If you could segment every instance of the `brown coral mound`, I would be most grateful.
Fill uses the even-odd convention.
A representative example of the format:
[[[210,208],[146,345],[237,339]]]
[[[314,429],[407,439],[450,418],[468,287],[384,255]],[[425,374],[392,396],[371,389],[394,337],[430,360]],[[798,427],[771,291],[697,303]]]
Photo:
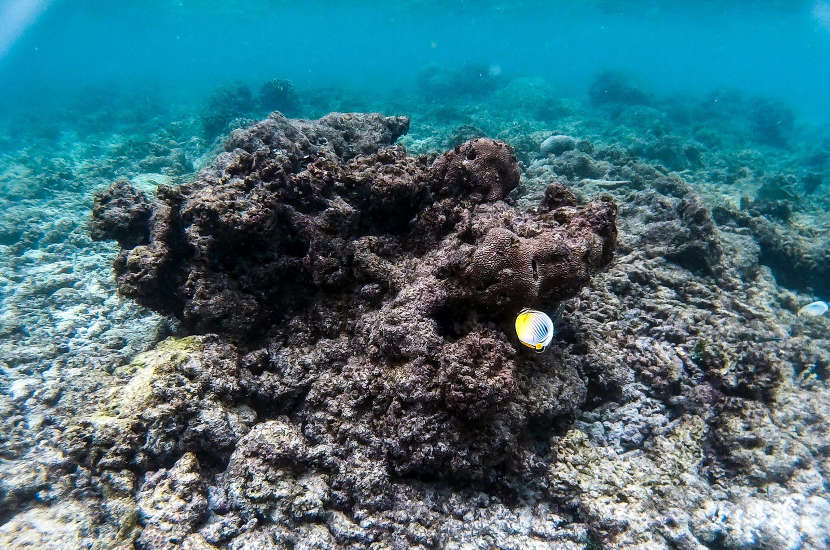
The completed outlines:
[[[577,207],[571,200],[522,213],[505,198],[520,180],[515,154],[508,145],[487,138],[469,141],[435,159],[410,157],[392,142],[407,129],[407,118],[335,113],[316,121],[289,120],[277,113],[245,130],[234,131],[223,154],[195,180],[176,189],[160,188],[149,217],[131,216],[130,201],[143,206],[149,199],[119,183],[97,200],[93,221],[96,236],[117,238],[123,247],[114,265],[120,291],[155,310],[176,316],[193,333],[218,333],[237,358],[225,376],[236,378],[222,400],[237,405],[245,402],[258,412],[258,422],[279,417],[302,427],[303,454],[285,450],[282,461],[307,471],[325,472],[332,502],[348,503],[356,493],[383,501],[381,487],[389,475],[491,479],[500,467],[517,470],[523,450],[531,449],[527,426],[569,415],[584,399],[586,392],[578,356],[564,360],[555,353],[539,356],[517,347],[511,325],[521,306],[553,309],[557,302],[574,296],[595,272],[610,264],[616,242],[616,205],[608,198]],[[175,449],[205,454],[211,443],[201,441]],[[262,448],[237,449],[234,454],[256,455]],[[124,233],[146,236],[142,240],[118,238]],[[227,461],[231,454],[224,450],[212,459]],[[210,439],[210,428],[199,431]]]
[[[92,239],[116,239],[122,247],[131,248],[148,240],[149,219],[152,213],[152,208],[150,202],[144,194],[136,190],[125,180],[119,180],[104,191],[95,196],[93,211],[93,222],[90,228]]]

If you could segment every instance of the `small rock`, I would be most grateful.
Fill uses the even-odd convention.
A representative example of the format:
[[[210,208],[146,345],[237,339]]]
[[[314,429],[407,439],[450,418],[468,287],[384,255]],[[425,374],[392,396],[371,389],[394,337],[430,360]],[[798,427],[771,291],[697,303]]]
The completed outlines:
[[[570,136],[566,135],[552,135],[543,141],[540,147],[540,152],[546,155],[553,154],[557,154],[557,155],[569,150],[575,149],[576,145],[576,140]]]

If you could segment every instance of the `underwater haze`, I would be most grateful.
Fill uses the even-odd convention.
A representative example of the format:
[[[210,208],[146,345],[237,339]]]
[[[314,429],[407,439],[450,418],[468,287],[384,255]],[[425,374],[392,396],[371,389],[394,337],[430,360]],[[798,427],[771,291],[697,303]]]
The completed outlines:
[[[830,549],[830,30],[830,1],[407,1],[391,2],[0,0],[0,547],[82,549],[475,549]]]
[[[253,84],[277,75],[301,86],[348,86],[382,95],[411,89],[419,70],[428,63],[448,68],[474,63],[493,68],[505,76],[539,76],[569,96],[583,91],[599,70],[611,68],[632,73],[657,92],[697,94],[723,87],[780,98],[825,124],[830,103],[825,90],[830,80],[830,4],[823,2],[608,2],[460,2],[449,5],[420,1],[393,3],[314,2],[300,7],[292,2],[110,2],[90,0],[81,4],[58,0],[4,1],[0,67],[0,83],[8,96],[38,102],[93,85],[115,90],[146,90],[183,99],[205,96],[215,86],[238,80]]]

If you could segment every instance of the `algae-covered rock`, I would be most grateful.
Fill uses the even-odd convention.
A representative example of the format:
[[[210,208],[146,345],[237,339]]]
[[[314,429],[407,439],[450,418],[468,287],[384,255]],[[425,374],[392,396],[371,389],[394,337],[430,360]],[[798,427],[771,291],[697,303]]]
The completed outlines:
[[[824,234],[816,233],[815,228],[807,227],[800,231],[793,231],[788,219],[783,220],[738,210],[724,206],[719,206],[712,210],[717,223],[734,225],[740,228],[748,230],[760,248],[759,263],[770,268],[775,275],[777,282],[786,287],[820,295],[830,294],[830,241]]]
[[[77,460],[96,468],[114,469],[138,465],[144,468],[163,463],[189,450],[196,450],[218,458],[231,451],[237,439],[245,433],[256,418],[255,412],[240,399],[240,381],[237,369],[237,358],[232,348],[223,348],[214,337],[188,337],[179,339],[171,338],[162,342],[153,350],[141,354],[121,370],[130,376],[129,382],[122,388],[112,393],[109,403],[97,412],[79,416],[77,424],[69,430],[65,450]]]
[[[728,467],[758,483],[788,480],[801,464],[806,463],[810,457],[810,449],[786,429],[779,428],[767,408],[755,401],[743,400],[735,400],[724,404],[723,409],[713,425],[713,443]]]
[[[152,209],[151,205],[145,194],[133,188],[124,180],[119,180],[104,192],[96,196],[93,211],[99,213],[94,216],[90,231],[92,238],[114,238],[124,246],[131,247],[146,243],[149,239],[149,226]]]
[[[550,136],[543,141],[540,146],[540,152],[545,155],[553,154],[557,155],[576,148],[576,140],[569,135],[556,134]]]
[[[128,550],[133,548],[132,539],[123,537],[110,523],[100,521],[88,503],[79,500],[67,499],[51,506],[36,506],[19,513],[0,526],[0,546],[5,549],[14,550],[23,550],[35,548],[89,548],[95,550]]]
[[[583,431],[573,430],[552,441],[553,450],[559,460],[549,466],[547,474],[553,492],[565,499],[602,531],[603,540],[614,545],[641,545],[658,548],[688,533],[690,520],[687,513],[704,503],[707,497],[705,489],[697,479],[704,456],[706,424],[699,416],[688,416],[675,421],[645,449],[621,454],[610,448],[592,445]],[[662,523],[661,514],[673,516],[672,523],[667,525]],[[662,509],[653,508],[658,501]]]
[[[543,209],[521,212],[505,198],[519,183],[518,163],[510,145],[484,137],[466,142],[433,160],[412,157],[390,143],[407,128],[407,118],[335,113],[316,121],[289,120],[275,113],[266,120],[232,134],[226,151],[191,184],[157,193],[148,244],[123,249],[115,266],[122,292],[149,306],[178,316],[190,332],[220,334],[166,341],[131,364],[132,377],[83,448],[99,467],[160,468],[188,451],[228,466],[223,490],[232,504],[228,513],[244,522],[284,516],[300,523],[324,518],[329,501],[384,509],[392,505],[385,493],[395,475],[499,482],[499,469],[518,475],[524,455],[532,454],[531,424],[548,425],[571,414],[587,395],[580,361],[555,355],[535,356],[517,348],[511,322],[522,306],[552,307],[574,295],[611,262],[616,242],[616,205],[606,197],[583,205],[547,200]],[[302,495],[320,494],[319,499],[288,506]],[[255,418],[265,420],[240,442]],[[278,433],[295,434],[280,444]],[[312,458],[302,447],[318,449]]]
[[[278,523],[316,521],[324,520],[330,499],[328,477],[319,467],[320,459],[316,457],[307,440],[294,426],[282,420],[274,420],[259,424],[240,441],[237,449],[231,457],[226,474],[227,484],[226,489],[231,508],[246,521],[254,518],[271,520]]]

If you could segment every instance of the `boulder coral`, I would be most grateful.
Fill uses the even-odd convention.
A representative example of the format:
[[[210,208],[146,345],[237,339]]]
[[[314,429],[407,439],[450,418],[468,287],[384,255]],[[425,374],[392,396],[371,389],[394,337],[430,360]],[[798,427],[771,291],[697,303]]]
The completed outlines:
[[[290,120],[277,113],[230,136],[224,152],[194,180],[177,188],[160,188],[152,201],[120,181],[97,197],[92,223],[94,237],[116,239],[122,247],[114,265],[119,291],[144,305],[180,320],[185,330],[196,335],[194,352],[149,371],[138,369],[127,398],[131,408],[117,417],[124,440],[106,422],[80,429],[74,454],[94,467],[170,467],[186,453],[229,472],[218,486],[228,500],[220,509],[243,523],[275,515],[296,519],[356,504],[385,509],[390,476],[491,482],[527,471],[534,448],[533,428],[567,418],[586,398],[583,366],[578,355],[565,358],[555,350],[541,356],[520,348],[511,329],[514,316],[524,306],[553,310],[559,302],[572,297],[612,260],[616,242],[616,204],[605,196],[582,206],[558,183],[539,208],[521,211],[506,198],[519,182],[517,161],[511,146],[488,138],[470,140],[436,158],[410,156],[393,142],[409,128],[406,117],[333,113],[316,121]],[[257,494],[318,495],[315,502],[260,503],[249,495],[255,481]],[[119,451],[116,457],[95,447],[98,440]],[[179,347],[171,340],[166,346],[175,356]]]
[[[348,302],[368,309],[418,290],[418,308],[433,319],[449,307],[467,303],[501,322],[522,306],[550,305],[574,295],[591,275],[609,263],[616,242],[615,206],[603,198],[580,208],[572,206],[524,214],[502,201],[520,180],[514,153],[507,144],[488,139],[472,139],[429,163],[425,158],[411,158],[399,147],[387,147],[409,127],[406,118],[335,113],[317,121],[290,121],[276,114],[250,128],[232,133],[225,152],[194,181],[175,189],[162,187],[149,215],[148,199],[121,181],[97,197],[91,229],[95,238],[115,238],[123,246],[114,267],[121,292],[148,307],[179,318],[192,333],[220,333],[244,342],[266,334],[314,303]],[[463,318],[464,309],[452,313]]]

